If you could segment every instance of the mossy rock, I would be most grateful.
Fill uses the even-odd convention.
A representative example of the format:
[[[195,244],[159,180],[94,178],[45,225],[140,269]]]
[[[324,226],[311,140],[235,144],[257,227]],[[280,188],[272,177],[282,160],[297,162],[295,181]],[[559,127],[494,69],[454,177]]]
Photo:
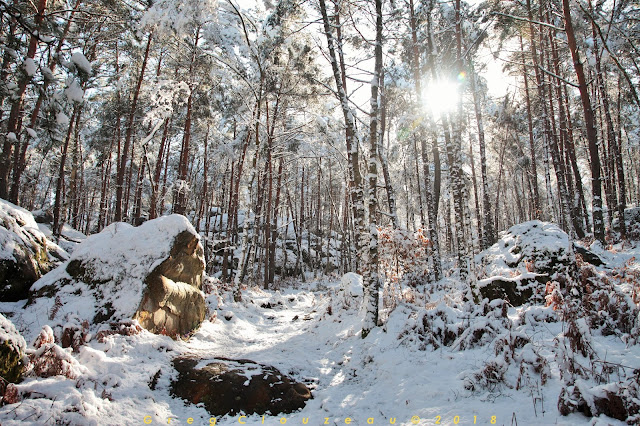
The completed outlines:
[[[15,383],[20,380],[24,366],[22,360],[22,354],[10,345],[9,341],[4,341],[0,346],[0,376],[9,382]]]

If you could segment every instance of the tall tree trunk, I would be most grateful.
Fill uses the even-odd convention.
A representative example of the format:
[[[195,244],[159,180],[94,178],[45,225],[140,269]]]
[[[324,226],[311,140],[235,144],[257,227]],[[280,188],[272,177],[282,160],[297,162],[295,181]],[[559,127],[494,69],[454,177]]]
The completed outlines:
[[[462,121],[463,115],[462,94],[462,88],[460,88],[457,98],[457,110],[455,114],[455,118],[452,122],[453,138],[450,146],[452,158],[451,178],[456,226],[457,257],[460,274],[460,280],[465,283],[470,284],[469,280],[470,270],[470,260],[465,229],[468,225],[465,219],[466,186],[462,169],[461,155],[462,145]],[[461,0],[455,0],[455,8],[456,58],[456,73],[462,73],[464,66],[461,45],[462,39],[461,4]],[[469,285],[469,292],[467,296],[470,300],[478,297],[476,293],[475,285]]]
[[[472,62],[470,68],[470,76],[471,88],[474,104],[474,110],[477,124],[480,159],[483,200],[483,213],[482,227],[478,223],[478,229],[482,228],[481,238],[481,249],[483,250],[494,244],[497,237],[494,230],[490,203],[488,182],[485,135],[481,106],[476,82],[477,76]],[[477,187],[475,183],[475,172],[473,169],[475,197],[477,201]],[[478,218],[479,223],[481,218]]]
[[[598,147],[597,132],[595,126],[594,116],[583,67],[580,57],[573,27],[569,0],[562,0],[566,34],[568,43],[571,53],[574,67],[578,81],[579,90],[582,103],[588,141],[589,155],[591,161],[592,189],[593,198],[592,203],[593,220],[594,234],[595,238],[603,244],[605,243],[604,222],[603,222],[600,162]]]
[[[19,143],[16,148],[15,152],[13,168],[13,180],[11,190],[10,199],[18,203],[21,177],[26,165],[26,155],[28,148],[30,135],[21,133],[18,136]],[[54,71],[58,62],[60,53],[64,45],[75,14],[82,0],[77,0],[67,18],[65,26],[61,35],[58,39],[54,55],[49,58],[48,67],[51,72]],[[39,112],[44,100],[46,91],[51,81],[48,79],[44,79],[43,84],[32,112],[30,118],[29,128],[34,129],[36,128]]]
[[[178,165],[178,183],[174,199],[175,203],[173,209],[174,213],[185,215],[187,212],[187,207],[189,188],[188,170],[192,120],[193,98],[193,93],[195,88],[193,75],[200,35],[201,28],[199,25],[195,31],[193,48],[189,68],[189,94],[187,102],[187,108],[182,141],[179,164]]]
[[[0,156],[0,198],[8,199],[9,194],[9,181],[11,169],[11,162],[14,143],[18,141],[22,119],[23,106],[26,88],[32,77],[27,73],[25,64],[21,64],[20,69],[21,75],[18,82],[18,87],[11,108],[3,144],[3,150]],[[34,59],[39,40],[38,35],[36,34],[42,23],[47,3],[47,0],[38,0],[37,13],[34,20],[36,31],[31,36],[26,57],[27,61]],[[17,198],[11,201],[17,201]]]
[[[383,29],[382,0],[375,0],[376,12],[376,35],[374,53],[375,58],[373,83],[371,87],[371,94],[370,131],[369,135],[370,151],[368,168],[369,186],[368,202],[369,214],[369,233],[368,266],[366,270],[368,277],[364,277],[364,281],[368,287],[368,300],[366,313],[362,331],[362,338],[365,338],[378,323],[379,315],[379,297],[380,279],[378,275],[378,232],[376,218],[378,208],[377,195],[377,183],[378,173],[377,168],[378,158],[377,154],[378,140],[378,123],[379,115],[378,88],[382,67],[382,33]]]
[[[440,173],[439,154],[437,144],[437,137],[433,137],[433,145],[432,149],[434,160],[434,178],[433,193],[430,178],[430,173],[427,144],[425,132],[419,132],[421,143],[421,156],[423,171],[425,182],[425,196],[427,207],[428,232],[432,247],[430,254],[433,267],[433,276],[434,280],[439,280],[441,276],[441,264],[437,231],[438,203],[440,191]],[[420,72],[420,64],[417,35],[417,26],[413,0],[410,0],[409,4],[410,20],[410,24],[412,36],[412,58],[411,65],[419,104],[422,106],[422,92]],[[428,65],[434,72],[432,61],[429,58]],[[429,24],[429,37],[431,37],[430,30]]]
[[[617,210],[621,235],[624,240],[626,233],[626,226],[624,218],[624,212],[626,201],[626,188],[624,178],[623,168],[619,145],[621,141],[617,140],[610,108],[609,94],[608,94],[599,51],[595,23],[592,26],[592,33],[594,42],[596,77],[602,102],[602,107],[606,121],[606,131],[609,148],[609,157],[610,183],[618,196],[616,201],[615,196],[609,210],[614,208]],[[589,4],[591,8],[590,0]]]
[[[124,188],[125,174],[133,133],[133,125],[137,107],[138,100],[148,60],[152,38],[152,33],[149,33],[141,67],[134,92],[127,123],[124,146],[119,161],[120,161],[116,178],[116,199],[115,206],[114,221],[122,221],[123,217],[123,208]]]
[[[340,68],[337,60],[336,47],[342,56],[341,43],[333,35],[332,25],[328,16],[325,0],[320,0],[320,5],[325,35],[327,39],[330,60],[337,91],[343,113],[345,125],[345,135],[348,158],[349,183],[353,213],[353,220],[357,236],[356,241],[356,249],[359,254],[363,253],[362,249],[368,245],[362,240],[366,240],[365,225],[362,177],[360,171],[358,146],[355,140],[355,127],[354,116],[349,106],[349,101],[343,81],[346,81],[346,77]]]
[[[278,213],[280,202],[284,158],[280,157],[277,174],[276,188],[276,192],[271,222],[271,228],[269,256],[268,281],[271,286],[274,282],[276,265],[276,246],[278,231]],[[284,275],[284,264],[282,270],[282,275]],[[286,227],[285,230],[285,235],[284,239],[286,240]],[[282,250],[286,252],[286,248]]]
[[[482,236],[483,235],[482,218],[480,210],[480,205],[479,200],[477,179],[476,176],[475,163],[473,149],[473,145],[471,142],[469,145],[469,158],[471,166],[472,174],[472,182],[474,194],[475,211],[476,219],[476,227],[478,239],[479,240],[477,246],[479,246],[481,250],[483,249]]]
[[[158,216],[157,211],[158,196],[160,180],[164,159],[165,145],[168,145],[168,134],[170,126],[171,117],[167,117],[164,122],[163,131],[154,170],[153,179],[151,183],[151,194],[149,212],[149,219],[153,219]]]
[[[396,195],[390,175],[389,170],[388,161],[384,147],[383,139],[386,128],[386,112],[387,112],[385,91],[384,82],[384,68],[381,72],[379,86],[380,84],[380,102],[381,106],[380,131],[380,135],[378,139],[378,155],[382,169],[389,210],[389,214],[391,218],[391,222],[394,229],[399,229],[396,204]]]
[[[52,231],[55,236],[59,236],[62,230],[62,227],[64,222],[62,217],[62,207],[64,195],[63,192],[65,175],[65,168],[68,148],[73,132],[74,124],[76,124],[76,117],[79,116],[81,107],[77,105],[74,109],[71,119],[69,121],[69,125],[62,149],[59,167],[58,177],[56,185],[55,200],[54,202]]]
[[[538,184],[536,150],[534,136],[532,116],[532,112],[528,78],[524,54],[522,35],[520,34],[519,39],[520,43],[520,47],[523,65],[523,76],[525,91],[525,96],[527,115],[527,119],[529,139],[529,144],[531,163],[531,178],[533,193],[533,200],[534,218],[541,219],[542,215]]]

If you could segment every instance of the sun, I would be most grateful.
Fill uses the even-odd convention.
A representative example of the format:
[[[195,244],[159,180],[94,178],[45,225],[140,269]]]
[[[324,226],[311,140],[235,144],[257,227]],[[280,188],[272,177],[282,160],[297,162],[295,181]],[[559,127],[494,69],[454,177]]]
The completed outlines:
[[[422,99],[424,107],[427,111],[432,113],[437,117],[447,113],[452,112],[457,108],[459,100],[460,83],[452,80],[438,80],[434,81],[430,81],[422,92]]]

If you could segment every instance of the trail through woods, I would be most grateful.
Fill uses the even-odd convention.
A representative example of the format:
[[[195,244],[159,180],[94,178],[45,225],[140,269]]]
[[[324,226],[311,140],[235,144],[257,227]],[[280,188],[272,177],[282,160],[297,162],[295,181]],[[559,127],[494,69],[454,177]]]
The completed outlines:
[[[227,416],[214,420],[219,424],[294,424],[346,424],[384,424],[471,424],[543,424],[616,424],[615,420],[604,417],[602,422],[575,413],[563,418],[557,411],[557,400],[562,385],[555,341],[567,326],[562,322],[544,321],[555,314],[552,309],[533,306],[518,309],[510,308],[504,321],[492,315],[499,309],[495,303],[488,305],[489,313],[470,321],[471,314],[449,307],[461,292],[451,292],[456,282],[445,280],[442,294],[434,294],[426,309],[401,302],[390,315],[384,327],[376,327],[366,339],[359,337],[364,318],[359,283],[350,275],[342,283],[323,281],[296,285],[294,289],[267,291],[254,287],[244,292],[242,302],[232,302],[231,293],[210,295],[208,301],[217,313],[187,341],[175,341],[166,336],[153,335],[145,331],[131,336],[113,335],[100,342],[92,340],[75,355],[77,376],[73,380],[60,376],[43,379],[28,378],[17,388],[31,396],[17,405],[0,408],[2,425],[33,424],[166,424],[186,424],[190,417],[194,424],[210,424],[211,417],[203,407],[186,403],[170,395],[170,381],[176,377],[170,361],[177,356],[186,355],[207,359],[217,358],[246,359],[276,367],[282,372],[308,385],[314,396],[300,412],[271,416]],[[429,312],[444,320],[431,322],[432,332],[441,326],[473,330],[481,328],[498,332],[463,350],[466,339],[464,331],[456,343],[436,348],[422,345],[420,328]],[[626,348],[618,337],[593,335],[593,350],[607,362],[638,366],[640,356],[636,347]],[[513,351],[513,360],[507,361],[496,355],[499,340],[511,336],[527,336],[531,343]],[[631,259],[630,268],[639,268],[636,251],[613,254],[599,253],[610,264],[623,264]],[[479,375],[492,361],[505,379],[481,388]],[[521,370],[539,354],[548,376],[543,386],[539,375]]]

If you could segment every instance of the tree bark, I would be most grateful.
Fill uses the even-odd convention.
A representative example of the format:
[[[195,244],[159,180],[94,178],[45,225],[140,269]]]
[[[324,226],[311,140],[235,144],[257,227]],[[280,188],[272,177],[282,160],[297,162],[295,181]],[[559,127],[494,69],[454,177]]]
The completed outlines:
[[[569,0],[562,0],[565,22],[565,28],[568,42],[578,83],[586,127],[589,155],[591,161],[592,187],[592,191],[593,197],[592,204],[594,235],[597,240],[604,244],[605,238],[602,207],[601,176],[597,133],[595,123],[594,116],[583,67],[578,49],[572,22],[570,6]]]
[[[139,96],[148,60],[152,38],[152,33],[149,33],[142,64],[139,74],[134,92],[127,123],[124,147],[123,147],[116,179],[116,197],[114,217],[114,221],[122,221],[123,217],[123,205],[124,191],[125,171],[127,166],[128,156],[131,146],[131,142],[133,134],[133,125]]]
[[[366,338],[372,329],[378,325],[379,313],[379,297],[380,279],[378,273],[378,232],[376,218],[378,208],[377,193],[377,181],[378,175],[377,168],[378,158],[377,154],[378,142],[378,123],[379,115],[378,88],[382,67],[382,33],[383,29],[382,0],[375,0],[376,14],[376,35],[374,53],[375,60],[373,82],[371,86],[371,103],[369,138],[370,152],[368,168],[369,186],[368,202],[369,212],[369,234],[368,266],[366,270],[368,277],[364,277],[364,281],[368,288],[368,300],[366,313],[362,331],[362,338]]]
[[[12,154],[14,147],[13,145],[19,136],[22,119],[23,107],[26,88],[31,78],[27,73],[25,69],[21,69],[22,74],[18,83],[18,89],[15,95],[14,101],[11,107],[10,114],[7,123],[6,133],[4,137],[3,150],[0,156],[0,198],[8,199],[9,194],[9,182],[11,170],[11,164]],[[36,28],[39,28],[44,18],[44,13],[47,4],[47,0],[38,0],[37,13],[34,20]],[[34,32],[31,36],[27,53],[26,58],[33,60],[37,47],[39,41],[38,37]],[[15,141],[9,138],[10,133],[15,137]],[[24,68],[24,63],[21,67]],[[15,149],[20,149],[16,146]]]

